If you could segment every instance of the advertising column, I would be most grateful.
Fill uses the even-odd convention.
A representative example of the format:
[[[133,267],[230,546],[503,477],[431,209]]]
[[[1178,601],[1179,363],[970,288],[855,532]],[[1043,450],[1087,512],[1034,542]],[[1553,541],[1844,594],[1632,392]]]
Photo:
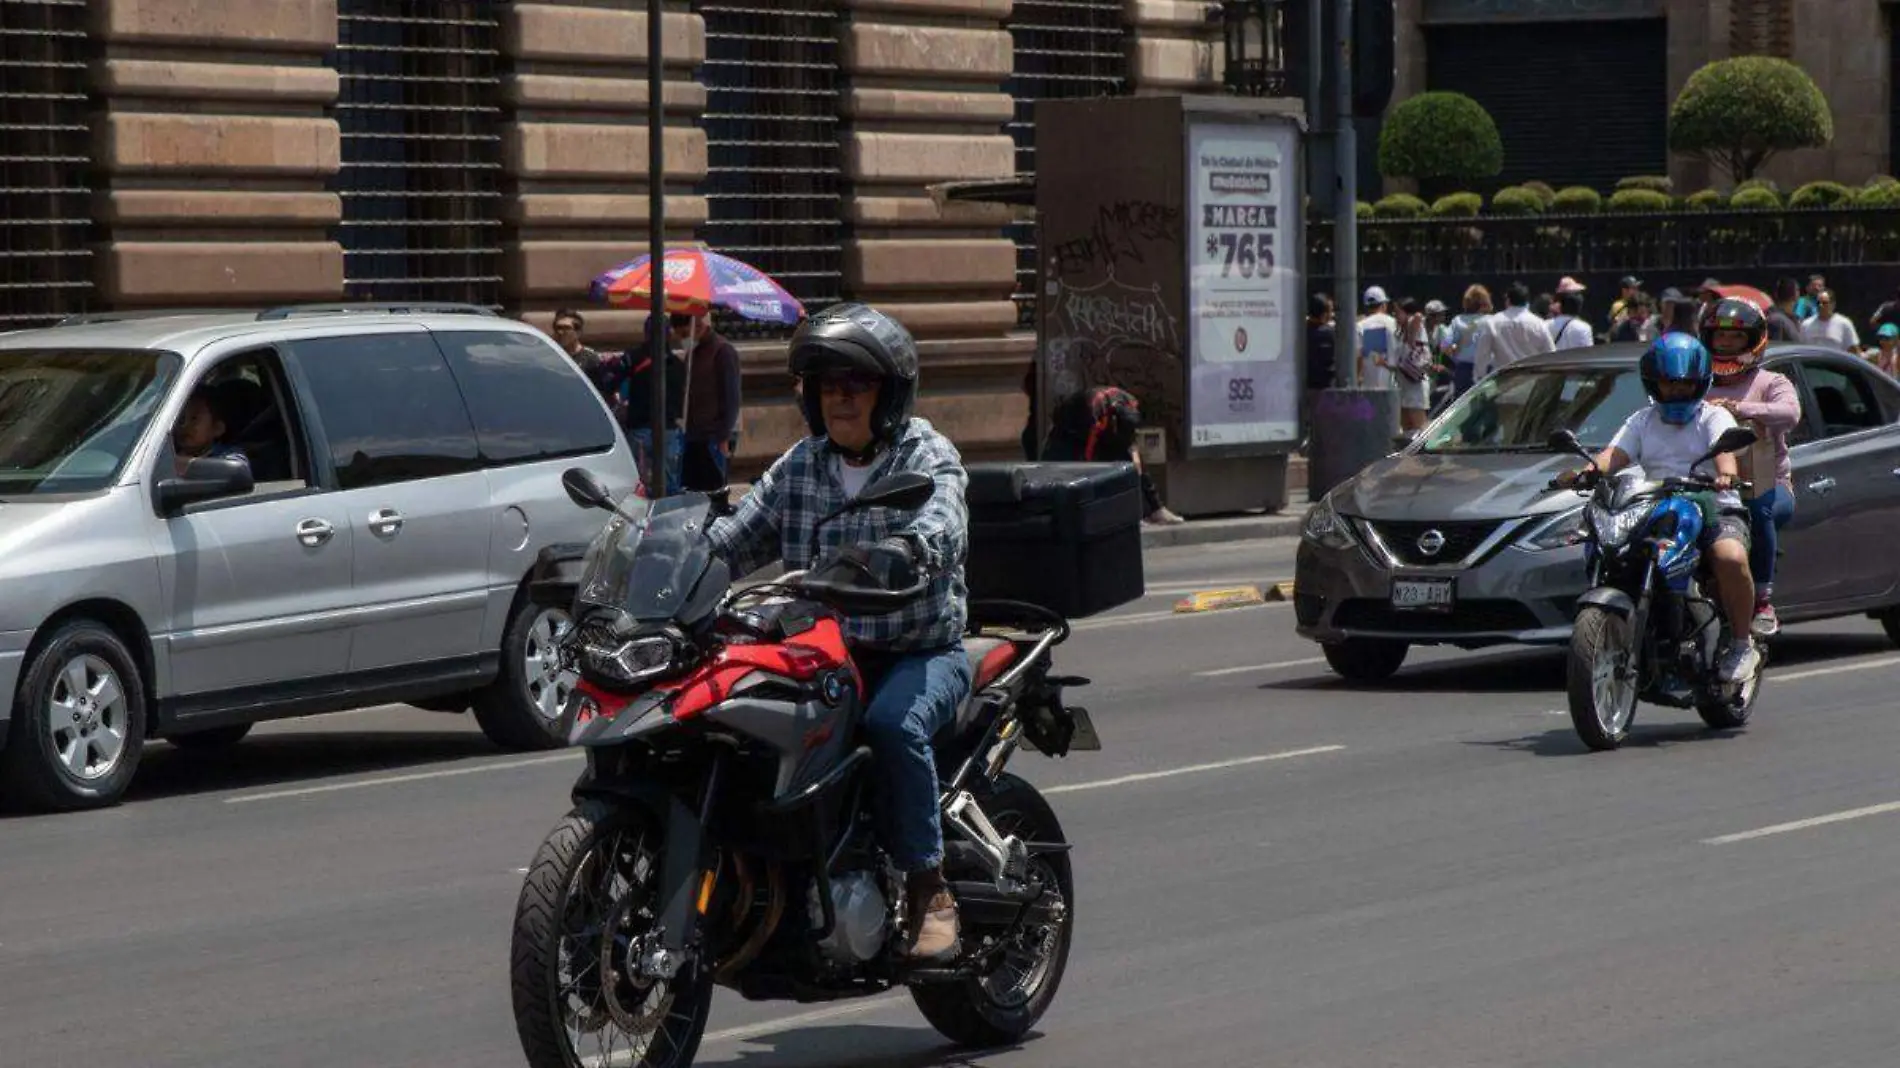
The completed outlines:
[[[1304,260],[1298,127],[1293,122],[1200,122],[1189,125],[1187,172],[1189,199],[1187,236],[1189,336],[1186,444],[1190,457],[1262,455],[1290,450],[1299,438],[1300,346],[1304,315],[1299,283]]]

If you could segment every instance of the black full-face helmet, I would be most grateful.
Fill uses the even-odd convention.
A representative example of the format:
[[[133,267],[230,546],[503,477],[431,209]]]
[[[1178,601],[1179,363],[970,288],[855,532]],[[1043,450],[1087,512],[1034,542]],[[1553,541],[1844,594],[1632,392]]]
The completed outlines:
[[[894,319],[863,303],[833,304],[806,319],[794,333],[789,346],[790,371],[801,383],[801,406],[812,435],[825,434],[819,377],[829,372],[856,372],[880,379],[879,396],[871,418],[872,438],[869,452],[894,442],[907,424],[914,410],[919,372],[919,354],[910,332]]]

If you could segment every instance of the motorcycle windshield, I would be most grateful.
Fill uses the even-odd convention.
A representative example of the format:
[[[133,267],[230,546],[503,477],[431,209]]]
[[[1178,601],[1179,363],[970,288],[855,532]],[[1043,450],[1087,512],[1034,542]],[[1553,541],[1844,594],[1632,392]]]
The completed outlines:
[[[648,503],[631,495],[620,507],[634,516],[630,519],[616,513],[590,547],[578,590],[582,604],[620,610],[636,622],[669,622],[676,617],[713,557],[706,535],[711,503],[703,493],[686,493],[651,503],[642,516],[636,507]]]

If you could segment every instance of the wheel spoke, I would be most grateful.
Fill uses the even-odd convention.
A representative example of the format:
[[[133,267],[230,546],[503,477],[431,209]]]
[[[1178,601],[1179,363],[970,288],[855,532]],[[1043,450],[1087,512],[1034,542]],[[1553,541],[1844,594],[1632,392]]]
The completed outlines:
[[[96,684],[90,687],[90,694],[102,712],[119,704],[123,699],[124,695],[118,680],[114,674],[107,672],[102,672]]]
[[[89,694],[90,690],[87,668],[83,659],[74,659],[68,663],[63,672],[63,680],[69,701],[77,701],[81,696]]]
[[[91,746],[90,741],[75,731],[71,733],[71,739],[68,746],[61,751],[61,760],[71,774],[77,777],[84,777],[89,763]]]
[[[99,761],[102,766],[108,766],[116,762],[125,747],[125,734],[122,726],[108,721],[102,723],[99,729],[93,736],[93,741],[98,752]]]

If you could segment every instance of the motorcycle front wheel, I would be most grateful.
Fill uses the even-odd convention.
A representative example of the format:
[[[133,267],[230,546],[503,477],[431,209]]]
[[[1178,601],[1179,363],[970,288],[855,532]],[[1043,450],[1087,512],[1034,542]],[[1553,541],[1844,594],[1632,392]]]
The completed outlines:
[[[647,812],[589,800],[573,809],[544,840],[523,882],[513,925],[510,985],[517,1032],[530,1068],[686,1068],[692,1064],[706,1026],[713,983],[691,960],[668,982],[637,976],[632,965],[640,940],[654,928],[662,902],[660,879],[665,841]]]
[[[1570,644],[1567,668],[1567,687],[1569,711],[1578,736],[1593,751],[1615,750],[1627,737],[1634,714],[1639,689],[1637,640],[1630,619],[1596,606],[1585,606],[1578,612]]]

